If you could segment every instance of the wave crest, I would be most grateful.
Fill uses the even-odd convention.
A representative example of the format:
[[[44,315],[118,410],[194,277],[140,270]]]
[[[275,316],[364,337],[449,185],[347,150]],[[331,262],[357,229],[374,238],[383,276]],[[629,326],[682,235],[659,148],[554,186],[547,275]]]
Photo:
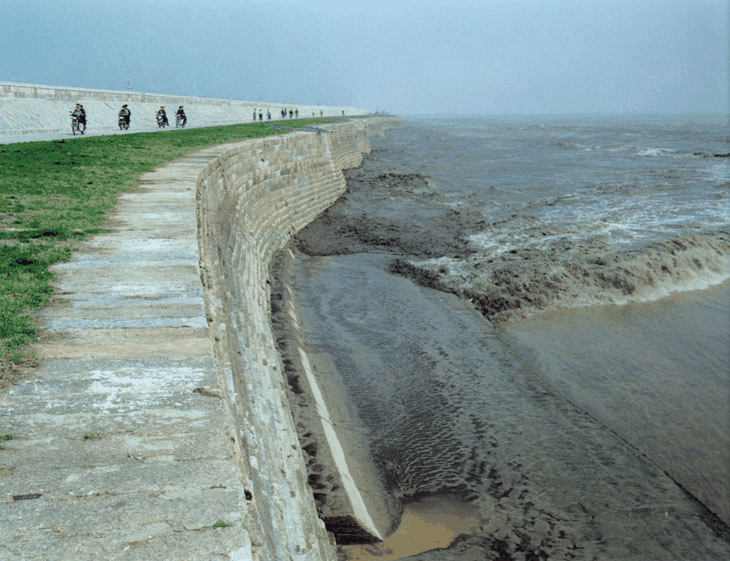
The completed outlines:
[[[533,251],[523,256],[511,253],[509,259],[487,259],[477,254],[462,260],[444,258],[419,260],[409,259],[396,259],[391,266],[392,271],[411,277],[419,283],[456,294],[472,301],[486,317],[494,321],[504,321],[526,317],[539,312],[558,308],[616,304],[659,299],[675,292],[700,289],[722,282],[730,277],[730,231],[715,232],[667,240],[629,251],[618,252],[598,258],[588,255],[561,256],[558,251],[547,251],[537,257]]]

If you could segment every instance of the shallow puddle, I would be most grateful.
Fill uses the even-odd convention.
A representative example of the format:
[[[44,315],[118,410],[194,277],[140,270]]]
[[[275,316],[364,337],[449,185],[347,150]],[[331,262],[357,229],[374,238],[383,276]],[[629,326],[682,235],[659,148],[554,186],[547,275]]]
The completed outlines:
[[[401,522],[397,529],[381,543],[369,545],[345,546],[338,547],[338,557],[343,561],[366,561],[371,560],[386,561],[395,560],[431,550],[448,547],[458,535],[471,533],[479,528],[480,522],[479,510],[476,504],[466,502],[457,495],[448,494],[428,497],[419,501],[405,505]]]

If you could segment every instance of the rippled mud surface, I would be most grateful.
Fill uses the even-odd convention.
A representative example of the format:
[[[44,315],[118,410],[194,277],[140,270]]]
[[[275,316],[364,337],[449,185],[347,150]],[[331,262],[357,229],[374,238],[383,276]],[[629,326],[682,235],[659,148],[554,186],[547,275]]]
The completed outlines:
[[[467,303],[454,296],[418,286],[387,271],[388,256],[359,254],[334,258],[302,258],[294,276],[312,364],[335,366],[363,425],[369,427],[372,453],[382,469],[391,493],[406,502],[449,493],[458,496],[464,505],[476,507],[478,524],[467,523],[450,549],[420,554],[413,559],[721,559],[730,551],[706,523],[705,512],[658,467],[616,434],[551,390],[504,341],[501,333]],[[370,546],[358,552],[343,548],[342,559],[387,558],[389,551]]]

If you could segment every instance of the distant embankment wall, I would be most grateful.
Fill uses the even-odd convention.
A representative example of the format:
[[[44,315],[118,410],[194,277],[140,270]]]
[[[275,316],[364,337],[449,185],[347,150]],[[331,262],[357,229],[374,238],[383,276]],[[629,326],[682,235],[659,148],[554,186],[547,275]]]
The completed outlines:
[[[174,125],[174,114],[179,105],[184,105],[190,125],[216,125],[251,122],[254,109],[263,111],[265,121],[267,111],[271,111],[273,120],[280,119],[281,109],[298,109],[300,118],[316,116],[342,116],[343,112],[349,117],[368,113],[351,107],[337,106],[318,106],[246,101],[239,101],[121,91],[113,91],[0,82],[0,135],[70,131],[70,113],[77,103],[82,103],[87,113],[87,124],[90,132],[118,129],[117,115],[123,104],[127,104],[132,112],[132,129],[156,126],[155,115],[160,106],[165,106],[168,117]]]
[[[342,169],[361,165],[362,154],[370,151],[369,137],[401,126],[401,118],[372,117],[329,126],[326,133],[301,132],[239,143],[206,165],[197,178],[197,187],[201,261],[217,361],[231,425],[235,427],[243,477],[254,498],[246,520],[259,559],[290,559],[335,560],[335,550],[317,516],[312,491],[307,485],[307,471],[289,404],[283,364],[272,332],[270,299],[269,266],[274,254],[346,190]],[[341,461],[334,467],[348,492],[352,516],[367,525],[367,507],[359,502],[356,488]],[[318,410],[323,427],[329,423],[325,410]],[[306,551],[292,544],[301,544],[305,535]]]

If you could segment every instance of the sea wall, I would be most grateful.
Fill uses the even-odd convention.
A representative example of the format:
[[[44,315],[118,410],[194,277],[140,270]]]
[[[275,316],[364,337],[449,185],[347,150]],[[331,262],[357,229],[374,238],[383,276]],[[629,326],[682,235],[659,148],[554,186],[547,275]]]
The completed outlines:
[[[70,131],[70,113],[77,103],[82,103],[87,113],[88,132],[117,130],[117,115],[123,103],[128,105],[132,113],[132,129],[156,126],[155,115],[160,106],[164,105],[174,127],[174,114],[179,105],[184,105],[189,125],[215,125],[251,122],[254,110],[262,110],[265,120],[267,111],[271,112],[273,120],[281,119],[281,109],[298,109],[300,118],[316,116],[350,116],[365,115],[365,111],[343,106],[319,106],[247,101],[239,101],[123,91],[115,91],[62,87],[4,82],[0,82],[0,135]]]
[[[202,278],[207,295],[208,314],[227,411],[240,449],[239,470],[255,498],[255,506],[247,515],[247,525],[260,559],[291,559],[289,543],[307,543],[307,551],[302,551],[302,559],[335,559],[333,540],[318,517],[312,490],[308,485],[307,470],[289,404],[284,369],[271,324],[269,266],[275,253],[342,194],[346,187],[342,169],[358,165],[370,148],[368,137],[402,125],[399,118],[376,117],[328,126],[326,133],[301,132],[239,143],[206,165],[197,179],[198,215]],[[330,469],[337,470],[354,517],[367,526],[368,510],[347,470],[346,459],[340,457]],[[330,429],[326,409],[318,406],[318,417],[328,442],[318,443],[337,452],[337,436]]]

